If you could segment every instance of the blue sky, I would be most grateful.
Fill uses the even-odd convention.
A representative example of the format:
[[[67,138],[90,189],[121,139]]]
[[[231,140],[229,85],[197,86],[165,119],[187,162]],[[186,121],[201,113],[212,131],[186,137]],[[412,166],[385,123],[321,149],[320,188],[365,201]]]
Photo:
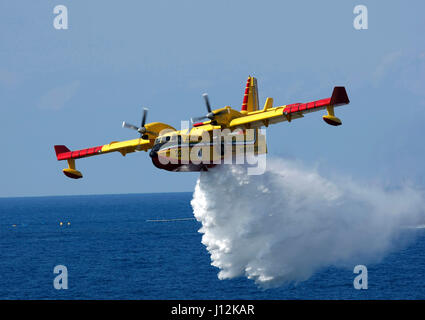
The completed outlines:
[[[267,131],[269,156],[294,158],[329,174],[341,174],[365,181],[379,182],[391,186],[410,181],[419,186],[425,185],[425,146],[423,142],[425,113],[425,44],[423,40],[425,3],[421,1],[391,1],[244,1],[75,1],[18,1],[0,3],[0,179],[0,197],[48,195],[192,191],[199,173],[172,173],[155,169],[147,153],[130,154],[124,158],[118,153],[76,161],[85,177],[79,180],[68,180],[61,172],[66,163],[57,161],[53,149],[54,144],[64,144],[73,149],[101,145],[115,140],[135,138],[134,132],[120,128],[122,121],[139,122],[142,106],[150,107],[149,121],[162,121],[178,128],[181,121],[205,113],[202,92],[208,92],[212,103],[216,108],[228,105],[240,109],[246,77],[252,74],[258,78],[260,105],[270,96],[280,105],[329,97],[335,85],[345,85],[352,104],[335,110],[344,123],[339,128],[328,126],[322,121],[320,112],[307,115],[304,119],[271,127]],[[359,4],[367,5],[369,17],[368,30],[355,30],[353,8]],[[60,4],[67,6],[69,30],[55,30],[53,8]]]

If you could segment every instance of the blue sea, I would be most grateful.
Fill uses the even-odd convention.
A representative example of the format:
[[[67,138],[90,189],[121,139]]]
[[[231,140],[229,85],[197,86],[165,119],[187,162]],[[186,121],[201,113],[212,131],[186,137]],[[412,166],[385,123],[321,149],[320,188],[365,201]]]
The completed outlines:
[[[230,280],[221,280],[217,278],[218,269],[212,266],[208,252],[201,242],[200,223],[194,219],[190,202],[192,193],[165,193],[157,194],[102,195],[13,198],[0,198],[0,299],[425,299],[425,229],[412,229],[417,238],[402,250],[391,254],[378,264],[368,266],[368,290],[357,290],[352,286],[355,275],[353,269],[327,268],[319,271],[306,281],[273,289],[264,290],[257,287],[254,282],[243,277]],[[68,272],[68,289],[56,290],[52,283],[57,274],[52,271],[56,265],[65,265]]]

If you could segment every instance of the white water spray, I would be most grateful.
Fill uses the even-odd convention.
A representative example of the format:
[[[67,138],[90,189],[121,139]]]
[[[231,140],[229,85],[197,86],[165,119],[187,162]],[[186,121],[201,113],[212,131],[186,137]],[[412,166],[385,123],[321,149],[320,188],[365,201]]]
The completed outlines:
[[[196,186],[192,202],[195,218],[203,224],[199,232],[203,233],[202,241],[211,255],[212,264],[220,269],[218,279],[227,279],[242,276],[252,279],[263,288],[274,287],[290,282],[297,282],[306,280],[318,269],[329,266],[348,267],[352,268],[357,264],[376,263],[392,250],[400,247],[400,236],[403,230],[402,226],[419,224],[425,222],[423,197],[421,192],[408,186],[390,192],[380,187],[363,185],[348,179],[340,179],[336,182],[327,180],[315,171],[303,168],[290,161],[268,159],[266,172],[262,175],[247,175],[244,165],[231,165],[221,166],[207,172],[202,172]]]

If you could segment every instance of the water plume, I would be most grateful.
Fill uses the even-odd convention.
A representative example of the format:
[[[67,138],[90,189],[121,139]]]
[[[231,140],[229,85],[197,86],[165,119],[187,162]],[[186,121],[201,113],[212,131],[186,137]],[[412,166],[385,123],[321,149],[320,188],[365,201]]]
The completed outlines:
[[[279,286],[286,283],[304,281],[319,269],[329,266],[346,267],[352,268],[358,264],[367,264],[379,262],[385,255],[405,244],[406,237],[402,237],[403,232],[409,232],[403,226],[419,225],[424,222],[424,202],[422,192],[410,186],[404,186],[394,190],[388,190],[379,186],[360,183],[348,178],[333,178],[332,181],[319,174],[316,170],[305,168],[292,161],[268,158],[267,169],[263,175],[248,175],[245,165],[226,165],[217,167],[207,172],[202,172],[197,182],[191,203],[193,208],[195,218],[203,224],[199,231],[203,234],[202,241],[211,255],[212,265],[219,268],[218,279],[226,279],[243,276],[253,280],[261,287],[266,288]]]

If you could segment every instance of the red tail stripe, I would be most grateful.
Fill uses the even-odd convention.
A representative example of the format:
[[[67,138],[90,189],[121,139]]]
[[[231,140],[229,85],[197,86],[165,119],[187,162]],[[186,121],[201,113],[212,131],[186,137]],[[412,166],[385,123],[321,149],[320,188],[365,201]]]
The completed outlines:
[[[241,110],[243,111],[247,111],[247,105],[249,92],[250,78],[249,76],[248,78],[245,90],[242,106]]]

